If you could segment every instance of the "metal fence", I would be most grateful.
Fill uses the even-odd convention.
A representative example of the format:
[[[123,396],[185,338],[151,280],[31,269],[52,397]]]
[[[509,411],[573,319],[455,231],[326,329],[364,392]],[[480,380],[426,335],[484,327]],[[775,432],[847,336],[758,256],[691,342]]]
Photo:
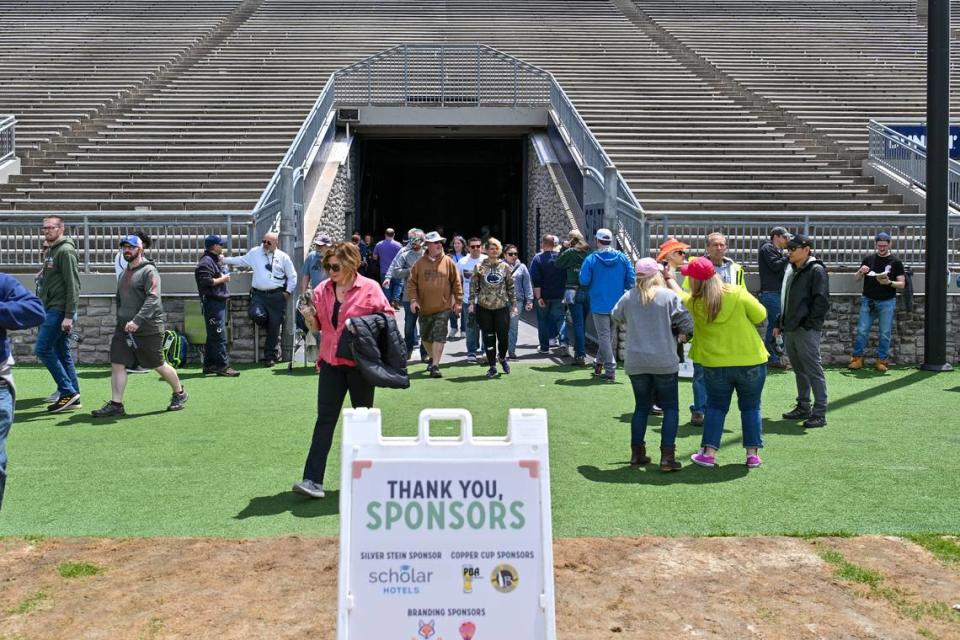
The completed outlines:
[[[66,234],[71,237],[78,250],[81,271],[87,273],[112,270],[121,237],[140,231],[151,237],[151,246],[147,255],[162,267],[188,267],[192,270],[204,249],[204,238],[210,234],[222,235],[226,248],[237,254],[248,250],[250,215],[247,211],[191,212],[156,212],[132,214],[124,212],[94,212],[56,213],[65,220]],[[27,268],[38,268],[41,263],[43,237],[41,230],[42,214],[31,213],[5,212],[0,220],[0,270],[23,271]]]
[[[15,130],[16,120],[14,116],[10,115],[4,116],[0,114],[0,165],[15,156]]]
[[[767,237],[771,226],[782,226],[794,233],[803,233],[813,239],[814,253],[832,268],[858,268],[863,256],[875,250],[874,236],[882,230],[893,235],[893,252],[905,263],[916,269],[923,269],[925,265],[925,216],[906,214],[881,215],[848,213],[836,214],[766,214],[762,217],[720,212],[698,212],[672,216],[649,214],[644,221],[645,232],[650,239],[651,255],[655,255],[657,246],[669,237],[674,237],[691,245],[693,253],[702,255],[706,248],[706,236],[715,231],[723,232],[727,238],[729,257],[752,269],[756,268],[758,247]],[[960,270],[960,217],[952,216],[949,222],[948,253],[951,270]]]
[[[875,120],[871,120],[868,125],[868,137],[869,159],[887,170],[921,189],[926,190],[926,150],[925,146],[905,135]],[[949,167],[948,198],[951,205],[960,208],[960,163],[950,160]]]

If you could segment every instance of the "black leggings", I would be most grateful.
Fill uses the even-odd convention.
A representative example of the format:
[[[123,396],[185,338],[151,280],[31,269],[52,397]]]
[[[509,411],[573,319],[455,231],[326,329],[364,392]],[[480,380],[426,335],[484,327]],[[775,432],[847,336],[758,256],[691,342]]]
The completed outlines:
[[[372,408],[375,388],[364,380],[356,367],[344,366],[333,366],[323,361],[320,366],[318,385],[318,413],[314,429],[312,441],[303,472],[303,478],[322,484],[335,429],[346,396],[349,391],[352,408],[365,407]]]
[[[500,359],[505,358],[508,350],[510,315],[510,307],[504,307],[497,309],[487,309],[477,305],[477,320],[483,336],[483,342],[489,366],[493,367],[496,363],[495,350]]]

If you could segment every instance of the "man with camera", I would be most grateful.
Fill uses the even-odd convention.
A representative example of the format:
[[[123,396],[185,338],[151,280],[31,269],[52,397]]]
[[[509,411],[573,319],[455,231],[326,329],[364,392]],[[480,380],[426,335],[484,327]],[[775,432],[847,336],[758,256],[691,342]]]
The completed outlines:
[[[861,304],[856,337],[848,369],[862,369],[864,352],[871,328],[876,319],[879,333],[876,352],[875,369],[882,373],[888,371],[888,361],[896,304],[896,292],[906,286],[905,270],[901,261],[891,253],[892,240],[890,235],[882,231],[875,236],[875,245],[876,251],[863,259],[861,266],[854,276],[857,281],[863,280]]]
[[[110,348],[112,399],[101,408],[92,412],[93,416],[99,418],[126,416],[123,398],[128,375],[126,370],[138,361],[142,366],[156,371],[170,386],[173,392],[167,411],[177,411],[182,409],[188,397],[180,382],[176,370],[164,361],[162,352],[164,329],[164,318],[161,297],[161,284],[159,272],[153,262],[144,258],[142,241],[134,234],[122,239],[120,244],[127,267],[118,284],[116,296],[117,321]]]

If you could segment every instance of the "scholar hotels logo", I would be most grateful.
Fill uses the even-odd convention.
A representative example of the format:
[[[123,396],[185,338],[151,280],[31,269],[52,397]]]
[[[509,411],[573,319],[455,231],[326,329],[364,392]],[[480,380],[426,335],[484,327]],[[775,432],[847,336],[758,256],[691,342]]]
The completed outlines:
[[[397,568],[392,568],[381,571],[371,571],[368,575],[368,584],[382,585],[382,593],[386,595],[416,595],[421,593],[421,587],[431,583],[433,572],[418,570],[410,565],[402,565]]]

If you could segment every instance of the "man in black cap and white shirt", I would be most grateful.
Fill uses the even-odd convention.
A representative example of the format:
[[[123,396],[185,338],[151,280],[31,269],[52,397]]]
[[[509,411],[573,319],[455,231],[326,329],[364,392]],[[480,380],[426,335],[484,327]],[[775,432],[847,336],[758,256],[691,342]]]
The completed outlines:
[[[272,367],[280,358],[280,333],[285,317],[287,302],[297,289],[297,273],[290,257],[278,247],[278,237],[276,233],[268,232],[263,237],[261,246],[252,249],[243,256],[225,258],[225,263],[229,265],[244,265],[252,270],[251,298],[248,314],[255,324],[266,329],[264,363],[265,367]]]
[[[225,268],[222,255],[224,241],[218,235],[209,235],[205,240],[205,251],[194,271],[202,306],[206,330],[205,356],[203,370],[204,374],[213,373],[225,377],[237,377],[240,373],[229,366],[229,358],[226,346],[226,333],[225,328],[226,310],[230,295],[227,287],[230,277]]]
[[[785,368],[780,356],[781,351],[776,339],[773,335],[781,309],[781,291],[784,274],[789,261],[784,251],[791,236],[784,227],[776,226],[770,230],[769,240],[761,244],[758,253],[758,264],[760,280],[760,291],[759,300],[767,312],[767,323],[764,342],[768,352],[767,367]]]

